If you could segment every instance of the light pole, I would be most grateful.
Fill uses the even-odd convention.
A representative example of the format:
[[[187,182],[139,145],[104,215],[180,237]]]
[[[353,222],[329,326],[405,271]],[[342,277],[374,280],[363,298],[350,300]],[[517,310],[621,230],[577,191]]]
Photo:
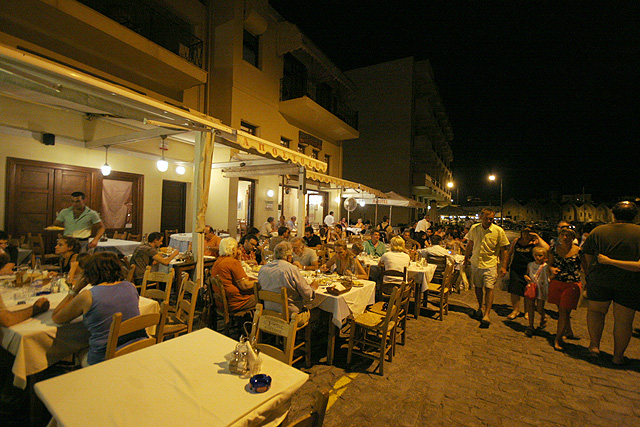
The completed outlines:
[[[504,218],[503,211],[503,190],[502,177],[500,177],[500,222],[501,228],[503,225],[503,216]],[[492,174],[487,178],[491,181],[495,181],[496,180],[496,176]]]
[[[456,199],[455,199],[458,205],[459,205],[459,188],[456,186],[455,186],[454,182],[450,181],[447,183],[447,187],[451,189],[455,187],[456,191]]]

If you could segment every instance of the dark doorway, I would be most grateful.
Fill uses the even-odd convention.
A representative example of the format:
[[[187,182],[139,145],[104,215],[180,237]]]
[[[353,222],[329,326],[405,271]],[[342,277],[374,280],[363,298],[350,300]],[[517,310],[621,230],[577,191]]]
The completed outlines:
[[[163,180],[161,222],[161,231],[168,230],[179,230],[179,232],[185,232],[186,200],[187,183],[181,182]]]

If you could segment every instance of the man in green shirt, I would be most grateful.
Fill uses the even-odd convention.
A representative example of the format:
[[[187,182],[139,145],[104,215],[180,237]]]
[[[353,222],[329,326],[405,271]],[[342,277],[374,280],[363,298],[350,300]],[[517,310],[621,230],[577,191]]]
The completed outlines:
[[[55,226],[65,227],[64,235],[73,237],[80,241],[83,250],[95,248],[106,230],[98,213],[85,205],[85,194],[78,191],[71,194],[72,206],[59,212],[54,223]],[[90,240],[91,234],[95,229],[94,237]]]
[[[372,256],[376,256],[381,257],[386,251],[385,244],[380,241],[380,232],[377,230],[373,232],[371,240],[368,240],[363,243],[363,248],[365,253]]]

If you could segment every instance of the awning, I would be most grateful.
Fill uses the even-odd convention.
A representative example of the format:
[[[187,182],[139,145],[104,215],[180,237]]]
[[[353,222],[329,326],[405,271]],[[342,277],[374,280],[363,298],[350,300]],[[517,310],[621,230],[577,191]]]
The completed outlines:
[[[354,194],[354,197],[370,198],[366,195],[382,198],[386,197],[382,191],[357,183],[331,176],[311,171],[307,171],[306,175],[307,179],[335,185],[347,189],[352,189],[357,191],[359,195]]]
[[[403,196],[396,193],[392,191],[385,193],[385,198],[381,199],[378,199],[377,203],[381,205],[400,206],[414,208],[419,208],[426,209],[429,207],[425,204],[417,201]]]
[[[107,114],[112,120],[127,119],[150,125],[187,132],[195,131],[216,132],[216,141],[232,148],[244,150],[253,148],[260,153],[321,171],[326,171],[326,163],[265,140],[227,126],[217,119],[197,111],[157,100],[124,87],[98,78],[20,50],[0,44],[0,86],[17,94],[32,97],[37,96],[39,102],[50,106],[63,105],[82,106],[87,113]],[[105,141],[100,145],[116,145],[113,141]],[[89,141],[86,146],[93,148],[97,145]],[[129,143],[128,139],[122,138],[120,144]]]

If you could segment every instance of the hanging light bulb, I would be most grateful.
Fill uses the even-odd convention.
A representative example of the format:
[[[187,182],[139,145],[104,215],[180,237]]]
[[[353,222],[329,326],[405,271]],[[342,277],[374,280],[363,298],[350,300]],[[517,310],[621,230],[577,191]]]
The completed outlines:
[[[184,175],[186,171],[185,167],[182,165],[177,165],[176,168],[176,173],[179,175]]]
[[[364,207],[365,205],[365,201],[362,199],[358,202],[361,207]]]
[[[108,150],[109,146],[105,146],[105,164],[101,167],[101,171],[103,176],[108,176],[111,172],[111,168],[108,164]]]
[[[157,161],[157,169],[161,172],[166,172],[168,169],[168,163],[165,159],[164,157],[165,145],[165,140],[166,136],[162,134],[161,138],[162,140],[161,147],[162,157],[161,159]]]

